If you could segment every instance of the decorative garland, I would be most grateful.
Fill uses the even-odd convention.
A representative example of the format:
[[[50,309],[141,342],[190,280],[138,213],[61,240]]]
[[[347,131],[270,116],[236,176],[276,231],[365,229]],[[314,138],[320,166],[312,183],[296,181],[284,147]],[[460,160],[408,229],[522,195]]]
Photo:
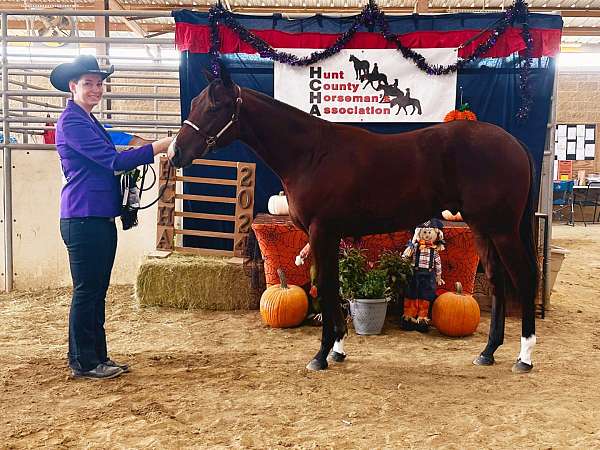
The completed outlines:
[[[395,44],[404,58],[409,59],[421,70],[430,75],[444,75],[458,71],[474,60],[479,58],[496,45],[499,37],[518,19],[522,22],[521,35],[525,44],[524,59],[519,72],[520,80],[521,102],[516,118],[526,121],[533,102],[530,86],[530,75],[533,42],[528,25],[528,7],[524,0],[518,0],[504,11],[498,21],[487,30],[490,34],[486,41],[480,43],[469,57],[447,66],[437,65],[428,63],[425,57],[402,44],[399,36],[391,32],[384,14],[373,0],[371,0],[355,18],[349,29],[345,32],[329,47],[305,57],[299,57],[290,53],[279,51],[240,24],[235,18],[233,13],[227,10],[219,3],[212,6],[207,14],[211,33],[211,44],[209,52],[211,56],[211,70],[216,77],[220,75],[220,67],[218,61],[220,45],[218,24],[222,24],[236,33],[241,40],[254,48],[261,57],[292,66],[308,66],[339,53],[353,37],[361,26],[372,28],[377,26],[385,39]]]

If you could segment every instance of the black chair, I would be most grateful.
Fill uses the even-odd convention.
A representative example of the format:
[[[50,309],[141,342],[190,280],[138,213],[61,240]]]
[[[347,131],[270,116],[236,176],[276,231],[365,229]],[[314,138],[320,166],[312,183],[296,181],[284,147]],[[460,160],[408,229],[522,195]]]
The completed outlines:
[[[557,214],[562,221],[563,217],[563,212],[566,208],[569,214],[569,217],[566,224],[574,226],[574,214],[573,191],[574,181],[570,180],[556,181],[553,184],[553,219]]]
[[[594,207],[594,212],[592,218],[592,223],[596,223],[600,215],[600,182],[596,181],[592,181],[587,185],[587,189],[585,189],[583,194],[583,198],[578,199],[574,198],[573,204],[579,207],[583,223],[584,221],[584,226],[587,226],[585,219],[583,207]]]

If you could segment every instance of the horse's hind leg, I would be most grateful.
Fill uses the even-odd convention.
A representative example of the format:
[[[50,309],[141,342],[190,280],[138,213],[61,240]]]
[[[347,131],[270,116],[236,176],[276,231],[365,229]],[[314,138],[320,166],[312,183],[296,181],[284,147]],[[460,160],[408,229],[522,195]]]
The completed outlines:
[[[339,299],[339,270],[338,266],[339,236],[334,233],[329,233],[326,229],[315,224],[310,225],[310,244],[313,254],[313,260],[316,267],[316,279],[317,293],[321,305],[323,321],[321,345],[320,349],[306,367],[310,370],[322,370],[328,368],[327,357],[337,341],[341,341],[346,333],[346,324],[341,309]],[[342,348],[340,354],[345,355]]]
[[[492,240],[485,236],[474,230],[473,232],[480,259],[485,271],[486,276],[492,287],[492,307],[491,320],[487,345],[483,351],[473,362],[475,365],[490,365],[494,364],[494,353],[504,340],[505,318],[505,301],[504,294],[505,272]]]
[[[537,270],[535,256],[528,252],[518,233],[498,236],[493,237],[494,243],[505,268],[512,280],[522,307],[522,320],[521,349],[517,360],[513,367],[513,372],[522,373],[531,371],[532,367],[531,355],[536,342],[535,329],[535,297],[537,282]]]

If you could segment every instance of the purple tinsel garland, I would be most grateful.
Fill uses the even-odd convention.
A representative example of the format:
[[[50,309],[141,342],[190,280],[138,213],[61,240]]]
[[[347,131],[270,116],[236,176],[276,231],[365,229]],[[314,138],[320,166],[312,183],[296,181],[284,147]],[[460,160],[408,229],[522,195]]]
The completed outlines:
[[[533,102],[530,86],[530,74],[533,42],[527,21],[528,17],[528,8],[524,0],[515,0],[514,4],[507,8],[500,18],[494,25],[487,40],[478,45],[474,52],[466,59],[459,59],[456,63],[445,66],[428,64],[424,56],[403,45],[398,36],[390,31],[385,15],[378,7],[374,1],[370,1],[355,18],[350,28],[344,33],[329,47],[305,57],[298,57],[290,53],[278,51],[262,39],[244,27],[235,19],[234,14],[224,8],[220,3],[211,7],[208,14],[210,28],[211,44],[209,52],[211,56],[211,69],[214,75],[219,76],[220,68],[218,61],[220,43],[218,29],[218,23],[225,25],[237,34],[241,40],[253,47],[261,57],[293,66],[305,66],[310,65],[336,54],[346,46],[361,26],[369,27],[378,26],[383,37],[387,40],[394,43],[404,58],[412,60],[419,69],[430,75],[442,75],[455,72],[474,60],[479,58],[497,44],[499,37],[519,18],[522,22],[522,30],[521,34],[526,46],[519,74],[520,80],[521,102],[517,115],[518,119],[523,120],[527,118]]]

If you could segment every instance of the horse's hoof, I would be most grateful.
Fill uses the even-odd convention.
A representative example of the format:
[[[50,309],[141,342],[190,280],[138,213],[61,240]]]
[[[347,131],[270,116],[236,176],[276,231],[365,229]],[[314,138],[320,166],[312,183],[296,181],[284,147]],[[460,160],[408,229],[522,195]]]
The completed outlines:
[[[330,358],[332,361],[340,363],[344,361],[347,355],[343,353],[335,352],[337,351],[332,351],[330,355]]]
[[[515,373],[526,373],[530,372],[533,368],[533,366],[534,365],[525,363],[519,359],[518,358],[516,362],[512,367],[512,372]]]
[[[480,354],[473,362],[473,364],[481,366],[489,366],[493,365],[495,361],[493,356],[486,356],[482,354]]]
[[[312,359],[306,367],[309,370],[314,371],[318,371],[327,369],[328,365],[327,361],[321,361],[317,359]]]

